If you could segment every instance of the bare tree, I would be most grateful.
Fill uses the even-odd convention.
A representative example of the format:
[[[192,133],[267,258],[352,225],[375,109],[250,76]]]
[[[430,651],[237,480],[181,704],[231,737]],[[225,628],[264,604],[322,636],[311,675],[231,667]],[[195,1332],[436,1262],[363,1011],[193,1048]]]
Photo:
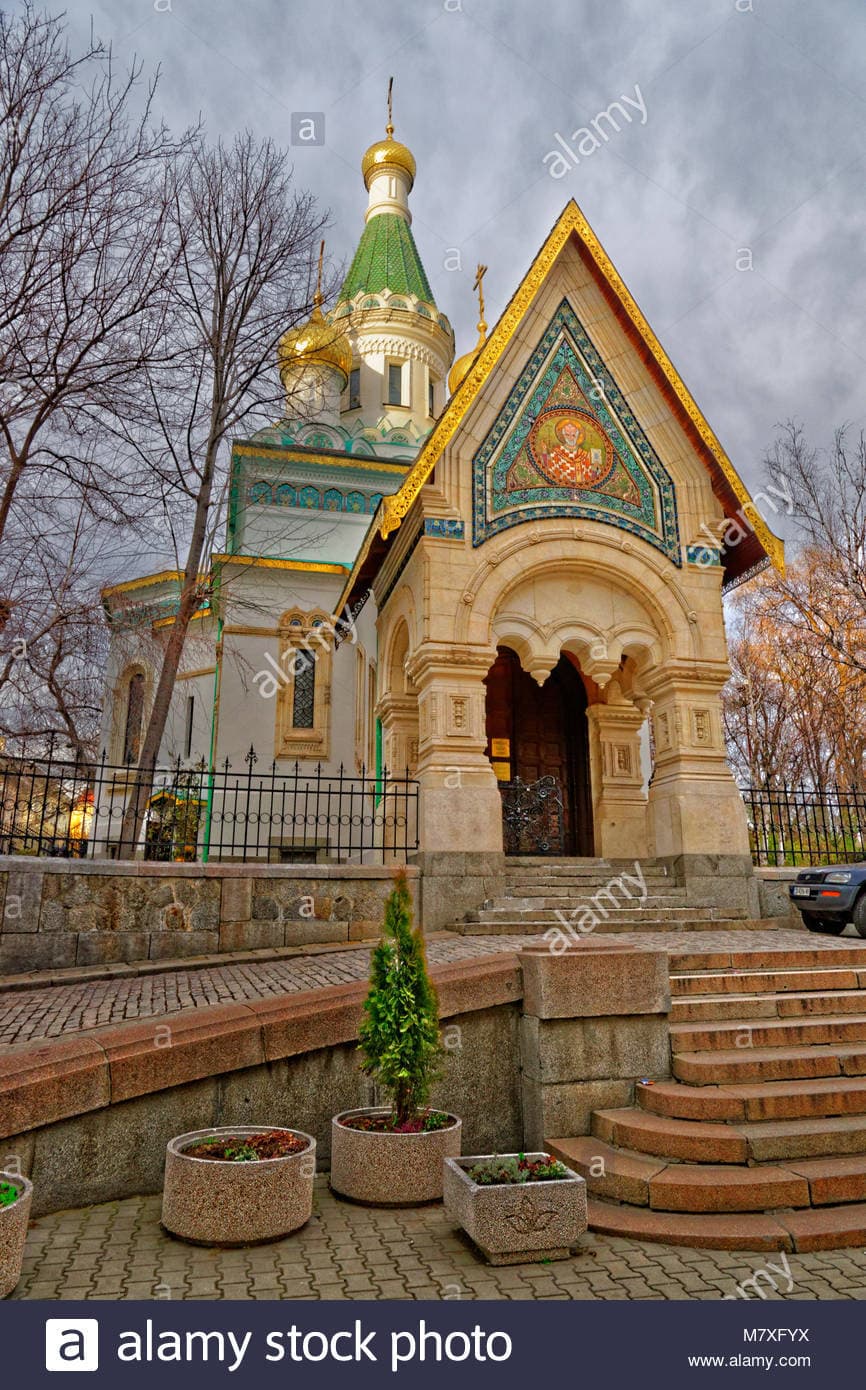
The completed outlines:
[[[62,18],[41,14],[26,0],[17,17],[0,11],[0,442],[0,540],[4,537],[22,480],[35,472],[74,482],[81,496],[98,506],[108,494],[115,511],[122,503],[124,480],[105,475],[96,444],[100,414],[122,412],[134,400],[143,365],[163,350],[164,323],[177,248],[165,236],[168,162],[189,145],[190,135],[177,140],[150,121],[155,81],[143,90],[140,64],[118,77],[110,50],[94,39],[79,54],[69,52]]]
[[[804,624],[801,611],[788,597],[792,590],[801,598],[819,586],[814,571],[824,569],[814,550],[791,563],[785,577],[770,572],[737,593],[731,601],[729,647],[732,675],[723,693],[723,713],[730,760],[738,776],[754,788],[767,789],[803,785],[821,793],[835,786],[848,790],[862,790],[866,779],[866,676],[827,645],[821,627]]]
[[[310,309],[315,253],[325,219],[310,195],[294,188],[286,154],[267,141],[257,141],[247,132],[229,145],[197,146],[178,168],[169,230],[180,249],[180,271],[175,280],[172,365],[152,363],[147,370],[149,419],[118,431],[125,445],[149,471],[159,490],[166,530],[184,557],[177,567],[182,574],[175,618],[165,644],[135,778],[124,817],[119,852],[123,858],[134,854],[189,624],[208,593],[209,546],[223,511],[226,447],[233,433],[282,413],[283,398],[275,368],[276,347],[283,332]]]
[[[77,509],[50,507],[44,501],[17,518],[4,543],[4,569],[14,569],[14,598],[0,646],[0,734],[7,746],[41,747],[48,739],[71,751],[77,761],[87,761],[95,752],[100,718],[102,673],[107,647],[107,631],[99,597],[99,581],[107,562],[106,550],[115,543],[113,534],[80,501]]]
[[[802,426],[789,421],[765,463],[771,482],[789,494],[793,504],[793,517],[804,564],[792,568],[779,584],[779,593],[785,604],[785,619],[790,635],[809,643],[816,661],[831,666],[839,664],[866,675],[866,440],[862,434],[854,442],[844,427],[836,431],[831,449],[823,453],[807,446]]]

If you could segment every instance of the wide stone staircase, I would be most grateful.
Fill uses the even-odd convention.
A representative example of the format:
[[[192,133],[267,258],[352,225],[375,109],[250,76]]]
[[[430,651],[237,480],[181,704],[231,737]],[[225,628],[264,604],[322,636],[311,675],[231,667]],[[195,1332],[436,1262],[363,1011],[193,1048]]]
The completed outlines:
[[[866,945],[839,945],[775,951],[674,952],[671,957],[671,1018],[672,1080],[637,1081],[634,1107],[594,1111],[589,1136],[547,1139],[548,1148],[587,1179],[590,1198],[590,1226],[597,1231],[636,1239],[712,1248],[809,1251],[866,1243]]]
[[[741,925],[746,916],[743,910],[721,908],[689,899],[687,892],[668,872],[666,866],[653,860],[619,861],[600,859],[521,857],[507,860],[505,893],[484,903],[450,929],[465,935],[518,934],[541,934],[551,928],[562,927],[562,913],[578,936],[589,932],[612,933],[639,930],[708,930]],[[773,926],[772,920],[754,925]]]

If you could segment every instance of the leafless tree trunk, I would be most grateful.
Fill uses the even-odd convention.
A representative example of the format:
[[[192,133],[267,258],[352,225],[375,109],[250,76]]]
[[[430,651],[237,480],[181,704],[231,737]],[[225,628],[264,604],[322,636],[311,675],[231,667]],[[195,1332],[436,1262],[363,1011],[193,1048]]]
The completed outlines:
[[[172,212],[172,234],[181,250],[181,270],[174,284],[173,365],[156,364],[148,370],[150,421],[123,432],[124,444],[146,465],[159,488],[169,535],[187,535],[176,617],[167,640],[120,837],[119,854],[128,858],[135,853],[189,623],[207,595],[208,551],[221,516],[225,477],[224,454],[231,435],[253,419],[271,420],[282,397],[274,362],[280,335],[310,309],[315,255],[324,220],[310,195],[295,190],[285,154],[268,141],[258,142],[249,133],[211,149],[200,143],[178,170]]]

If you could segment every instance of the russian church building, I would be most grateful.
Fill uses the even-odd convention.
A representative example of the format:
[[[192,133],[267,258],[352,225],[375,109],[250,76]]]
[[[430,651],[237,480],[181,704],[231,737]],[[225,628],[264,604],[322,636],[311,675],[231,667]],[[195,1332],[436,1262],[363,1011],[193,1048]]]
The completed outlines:
[[[726,454],[576,204],[568,203],[489,333],[482,308],[477,343],[456,361],[451,324],[437,306],[414,239],[410,206],[416,160],[389,128],[361,162],[368,198],[364,229],[335,307],[284,335],[277,365],[293,410],[274,425],[233,444],[225,547],[212,556],[213,594],[191,627],[162,752],[165,759],[241,766],[252,745],[261,769],[407,769],[420,785],[419,863],[443,900],[424,915],[431,926],[490,895],[502,878],[505,852],[514,849],[513,788],[552,785],[560,809],[557,842],[539,848],[562,855],[662,861],[699,891],[747,895],[751,864],[744,807],[726,761],[719,695],[728,675],[722,592],[783,555]],[[134,760],[179,579],[163,572],[105,590],[112,639],[103,735],[109,762]]]

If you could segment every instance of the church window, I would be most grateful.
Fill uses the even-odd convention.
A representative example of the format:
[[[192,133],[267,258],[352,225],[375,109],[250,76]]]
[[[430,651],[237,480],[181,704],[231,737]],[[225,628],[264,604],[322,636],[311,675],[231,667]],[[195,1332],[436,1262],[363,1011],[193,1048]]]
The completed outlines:
[[[431,418],[435,416],[435,390],[436,382],[431,375],[428,379],[428,414]]]
[[[299,609],[294,609],[282,616],[279,626],[279,664],[282,675],[277,696],[275,754],[277,758],[303,759],[308,758],[326,759],[329,755],[331,666],[333,653],[333,632],[327,616],[321,612],[306,613]]]
[[[403,364],[391,362],[388,366],[387,385],[387,405],[403,405],[403,391],[402,387],[403,377]]]
[[[359,408],[361,404],[360,387],[360,367],[355,367],[350,370],[348,389],[348,409],[352,410]]]
[[[293,687],[292,722],[293,729],[310,729],[314,728],[315,658],[314,653],[300,649],[295,655]]]
[[[137,763],[140,753],[144,706],[145,679],[142,672],[136,672],[130,677],[127,688],[126,709],[123,744],[123,761],[127,764]]]

